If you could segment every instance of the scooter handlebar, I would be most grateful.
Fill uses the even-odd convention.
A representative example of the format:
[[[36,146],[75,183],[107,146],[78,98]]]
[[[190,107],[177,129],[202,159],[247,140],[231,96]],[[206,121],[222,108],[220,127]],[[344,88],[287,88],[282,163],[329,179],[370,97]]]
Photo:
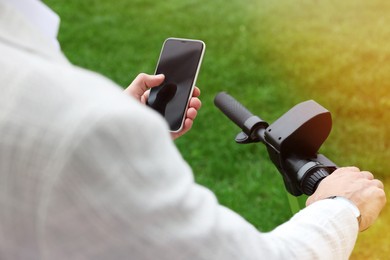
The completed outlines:
[[[244,128],[244,124],[247,120],[248,119],[254,115],[245,107],[239,102],[231,96],[225,92],[221,92],[216,95],[216,96],[214,100],[214,104],[231,120],[242,129]]]

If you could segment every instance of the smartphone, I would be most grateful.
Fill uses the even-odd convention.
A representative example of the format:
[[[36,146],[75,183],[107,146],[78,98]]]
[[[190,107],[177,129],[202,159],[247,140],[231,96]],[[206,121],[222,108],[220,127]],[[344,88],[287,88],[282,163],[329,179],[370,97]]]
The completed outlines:
[[[171,132],[179,132],[183,126],[189,101],[192,96],[192,94],[203,57],[205,49],[205,44],[203,41],[191,39],[169,38],[164,41],[156,69],[155,74],[165,74],[165,81],[159,86],[152,88],[147,101],[147,105],[159,112],[168,122]]]

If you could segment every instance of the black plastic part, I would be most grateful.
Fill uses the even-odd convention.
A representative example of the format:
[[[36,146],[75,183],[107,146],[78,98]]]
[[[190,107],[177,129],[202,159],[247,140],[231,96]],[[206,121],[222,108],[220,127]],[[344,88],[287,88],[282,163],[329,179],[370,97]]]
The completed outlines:
[[[283,155],[296,154],[305,157],[310,157],[315,156],[317,152],[330,133],[332,125],[331,113],[313,100],[309,100],[298,104],[292,108],[273,123],[270,125],[265,134],[266,141]]]
[[[320,182],[334,171],[337,167],[334,163],[324,156],[317,153],[320,147],[329,135],[332,125],[332,121],[330,112],[314,101],[310,100],[299,104],[295,106],[269,126],[268,123],[257,116],[255,116],[240,103],[225,92],[221,92],[215,97],[214,102],[217,107],[231,120],[243,130],[236,137],[236,142],[241,144],[250,143],[261,141],[266,145],[268,152],[270,158],[281,174],[286,188],[288,192],[295,196],[303,194],[310,195],[314,193]]]
[[[253,142],[247,134],[243,132],[239,132],[236,136],[235,141],[240,144],[244,144],[253,143]]]
[[[301,189],[304,194],[308,195],[312,195],[315,191],[319,184],[325,177],[329,176],[329,172],[324,168],[317,168],[312,171],[308,172],[307,172],[305,177],[301,182]]]

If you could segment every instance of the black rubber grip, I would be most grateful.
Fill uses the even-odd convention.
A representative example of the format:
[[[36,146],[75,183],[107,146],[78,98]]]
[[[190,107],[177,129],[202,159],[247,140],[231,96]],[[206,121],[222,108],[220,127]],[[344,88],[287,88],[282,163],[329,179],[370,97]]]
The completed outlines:
[[[250,111],[246,109],[243,105],[231,96],[226,93],[227,92],[221,92],[216,95],[216,96],[214,100],[214,104],[231,120],[242,129],[244,128],[244,124],[248,118],[252,117],[253,115]]]
[[[314,171],[315,172],[310,172],[308,177],[304,179],[305,180],[301,183],[302,187],[302,192],[307,195],[311,195],[314,193],[318,186],[321,181],[328,176],[329,176],[329,172],[325,169],[323,168],[319,168]]]

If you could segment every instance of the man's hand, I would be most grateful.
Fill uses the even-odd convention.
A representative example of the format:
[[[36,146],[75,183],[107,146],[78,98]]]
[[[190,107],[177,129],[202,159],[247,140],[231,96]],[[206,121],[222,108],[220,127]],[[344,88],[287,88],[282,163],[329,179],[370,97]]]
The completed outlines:
[[[386,202],[386,197],[383,184],[380,180],[374,179],[373,173],[366,171],[361,171],[355,167],[343,167],[345,168],[340,168],[335,171],[329,176],[324,179],[319,185],[315,193],[309,197],[306,203],[307,206],[319,200],[334,196],[340,196],[348,199],[356,205],[360,211],[361,215],[361,220],[359,224],[359,230],[363,231],[369,227],[375,221]]]
[[[161,74],[157,75],[149,75],[144,73],[140,73],[134,80],[124,91],[124,93],[135,98],[141,102],[141,103],[145,104],[149,96],[150,88],[158,86],[163,82],[165,77]],[[195,87],[191,98],[189,104],[189,106],[187,110],[183,128],[180,132],[171,134],[172,138],[175,139],[184,134],[190,130],[197,115],[197,111],[201,108],[201,102],[199,98],[200,92],[199,88]]]

